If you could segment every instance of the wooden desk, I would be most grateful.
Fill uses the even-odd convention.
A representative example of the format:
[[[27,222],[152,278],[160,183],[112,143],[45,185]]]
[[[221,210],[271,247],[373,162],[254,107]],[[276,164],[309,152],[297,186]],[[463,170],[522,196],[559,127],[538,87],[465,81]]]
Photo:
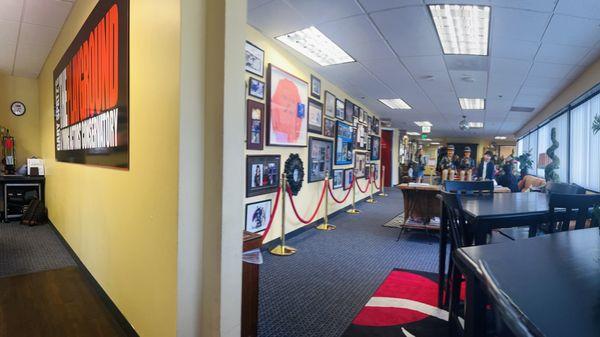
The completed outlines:
[[[600,235],[598,227],[557,233],[521,240],[490,245],[468,247],[457,249],[454,254],[456,265],[467,278],[467,290],[465,326],[465,336],[485,336],[485,292],[482,282],[483,278],[478,265],[479,260],[485,261],[499,286],[535,325],[548,337],[560,337],[567,336],[590,337],[600,336],[600,321],[598,314],[600,303]]]
[[[259,294],[259,265],[243,262],[242,289],[242,322],[241,337],[257,337]],[[260,248],[262,244],[262,235],[245,231],[244,230],[243,241],[243,252],[244,252]]]
[[[402,184],[398,185],[403,194],[404,212],[404,225],[410,217],[424,218],[424,226],[418,226],[418,228],[426,228],[428,221],[432,218],[441,216],[441,206],[440,202],[436,197],[441,189],[441,185],[419,185]],[[435,228],[431,227],[433,229],[439,230],[439,226],[435,226]]]

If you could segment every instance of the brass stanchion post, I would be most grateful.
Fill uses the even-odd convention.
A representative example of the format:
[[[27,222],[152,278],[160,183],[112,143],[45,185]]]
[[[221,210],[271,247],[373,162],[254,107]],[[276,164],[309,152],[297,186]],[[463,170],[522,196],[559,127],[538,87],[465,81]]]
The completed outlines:
[[[352,208],[346,211],[347,213],[352,214],[356,214],[360,213],[360,210],[356,209],[355,206],[355,190],[357,182],[356,181],[356,177],[355,173],[356,173],[354,170],[353,175],[352,196],[352,205],[351,203]]]
[[[376,203],[376,201],[373,197],[373,189],[374,179],[373,181],[374,176],[373,176],[372,172],[369,172],[369,183],[370,187],[369,191],[370,195],[366,202],[371,203]]]
[[[325,183],[326,187],[325,188],[325,210],[323,223],[316,227],[317,228],[315,229],[328,231],[336,229],[337,228],[333,225],[329,224],[328,219],[328,205],[329,183],[329,172],[326,172]]]
[[[282,174],[281,181],[281,189],[282,187],[281,193],[282,197],[281,204],[281,243],[277,246],[271,249],[270,252],[275,255],[284,256],[288,256],[296,253],[296,249],[285,245],[285,201],[287,192],[286,179],[285,174]]]
[[[381,193],[379,193],[379,197],[380,196],[384,197],[389,195],[385,193],[385,177],[386,177],[385,173],[385,169],[386,167],[382,165],[382,170],[381,174],[382,174],[380,182],[381,184]]]

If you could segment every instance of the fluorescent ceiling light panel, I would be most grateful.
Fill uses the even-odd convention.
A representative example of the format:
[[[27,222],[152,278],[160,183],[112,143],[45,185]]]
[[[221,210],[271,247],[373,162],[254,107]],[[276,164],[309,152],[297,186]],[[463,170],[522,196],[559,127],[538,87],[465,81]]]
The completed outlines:
[[[459,98],[461,109],[466,110],[481,110],[485,109],[485,99],[481,98]]]
[[[455,5],[441,4],[428,6],[433,19],[444,54],[477,55],[488,56],[488,51],[490,12],[490,6],[468,5]]]
[[[417,132],[407,132],[406,134],[410,136],[418,136],[421,134]]]
[[[440,143],[438,142],[432,142],[431,145],[440,145]]]
[[[388,107],[392,109],[403,109],[401,110],[413,109],[408,104],[401,99],[400,98],[396,98],[394,99],[379,99],[379,101]]]
[[[470,129],[471,128],[482,128],[484,127],[484,123],[482,122],[470,122],[468,124]]]
[[[508,138],[505,136],[495,136],[495,139],[498,140],[504,140]]]
[[[337,45],[326,36],[313,26],[312,26],[305,29],[279,36],[275,38],[305,56],[322,66],[325,66],[344,63],[354,62],[355,60]]]
[[[431,127],[434,125],[428,121],[416,121],[414,122],[417,126],[421,127],[426,126]]]

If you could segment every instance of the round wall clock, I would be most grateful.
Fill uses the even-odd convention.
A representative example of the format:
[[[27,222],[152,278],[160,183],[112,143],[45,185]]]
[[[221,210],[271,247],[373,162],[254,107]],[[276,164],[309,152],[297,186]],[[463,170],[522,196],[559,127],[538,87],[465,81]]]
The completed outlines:
[[[303,163],[298,154],[290,154],[289,158],[286,160],[284,170],[285,175],[287,183],[288,184],[293,196],[297,195],[300,190],[302,186],[304,175]]]
[[[16,101],[11,104],[11,112],[16,116],[21,116],[25,114],[26,110],[25,104],[19,101]]]

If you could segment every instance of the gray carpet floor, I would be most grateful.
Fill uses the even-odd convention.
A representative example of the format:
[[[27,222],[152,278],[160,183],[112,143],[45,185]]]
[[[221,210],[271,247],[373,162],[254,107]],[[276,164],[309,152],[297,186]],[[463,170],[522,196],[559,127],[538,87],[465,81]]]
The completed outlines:
[[[299,250],[295,255],[284,257],[263,253],[264,261],[260,271],[259,337],[339,337],[392,269],[397,268],[430,272],[437,272],[438,239],[416,231],[409,231],[397,242],[398,229],[382,226],[403,211],[402,192],[391,188],[389,197],[377,197],[377,204],[360,203],[357,207],[363,212],[358,215],[342,213],[330,219],[331,223],[337,226],[337,230],[326,232],[310,229],[288,240],[287,244]]]
[[[49,224],[31,227],[22,225],[16,222],[6,223],[0,222],[0,277],[24,274],[60,268],[76,266],[75,262],[52,229]]]

